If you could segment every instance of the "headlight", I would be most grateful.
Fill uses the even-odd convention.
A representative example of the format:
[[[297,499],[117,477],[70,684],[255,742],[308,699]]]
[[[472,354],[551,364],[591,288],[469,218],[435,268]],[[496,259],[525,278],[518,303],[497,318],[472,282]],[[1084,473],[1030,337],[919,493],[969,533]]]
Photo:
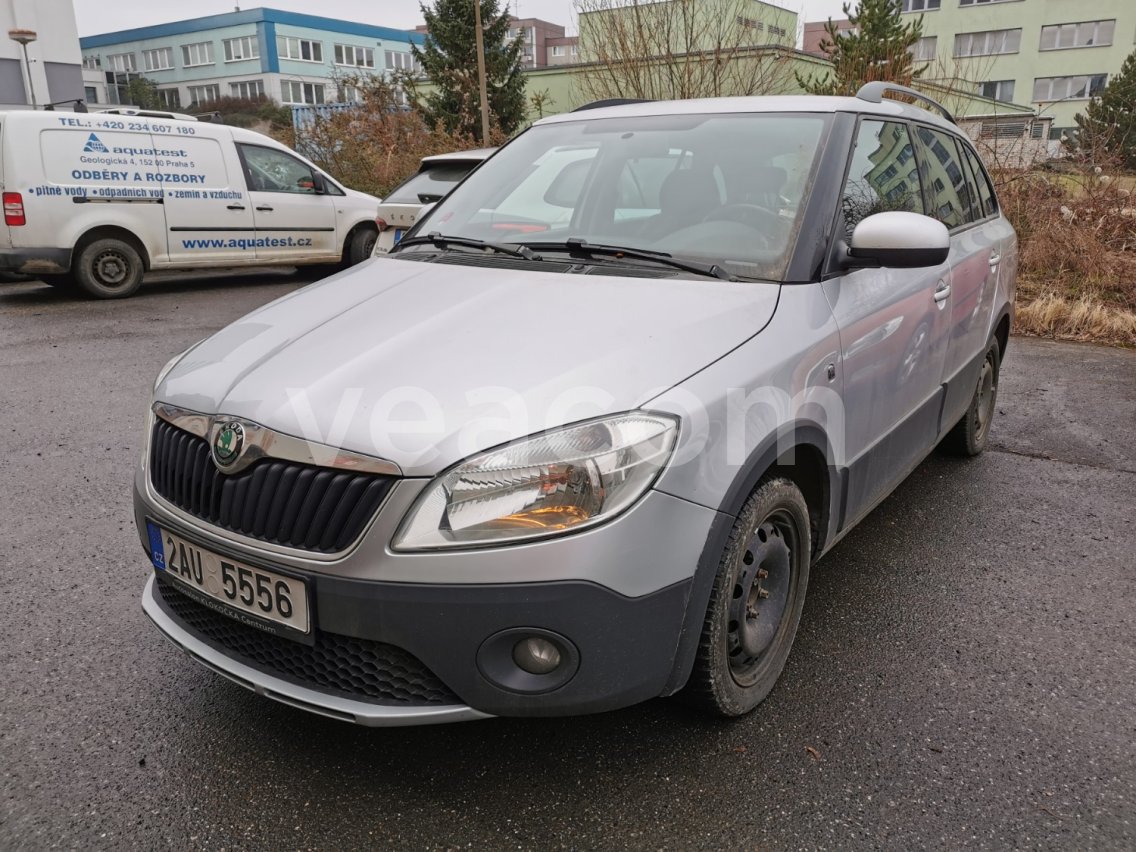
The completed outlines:
[[[423,550],[501,544],[574,531],[600,523],[626,509],[649,488],[673,452],[679,421],[668,415],[643,412],[631,412],[550,431],[472,457],[437,477],[421,494],[396,533],[392,546],[396,550]]]

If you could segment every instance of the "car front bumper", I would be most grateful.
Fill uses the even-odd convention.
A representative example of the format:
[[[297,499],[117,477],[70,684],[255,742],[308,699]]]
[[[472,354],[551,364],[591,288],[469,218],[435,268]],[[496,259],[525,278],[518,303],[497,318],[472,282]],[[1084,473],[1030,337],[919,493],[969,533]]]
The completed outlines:
[[[149,548],[144,524],[148,518],[203,547],[255,566],[302,570],[311,585],[315,630],[340,642],[344,637],[392,646],[410,654],[455,697],[453,703],[424,706],[385,703],[280,673],[201,632],[165,605],[154,576],[148,580],[143,609],[163,634],[197,661],[264,696],[314,712],[367,725],[431,724],[500,715],[551,716],[598,712],[626,706],[670,692],[685,679],[679,637],[701,627],[702,611],[690,616],[693,575],[716,512],[654,491],[625,515],[602,527],[532,545],[471,552],[469,583],[384,581],[382,562],[400,556],[366,541],[382,533],[385,524],[375,523],[359,547],[339,564],[313,563],[306,566],[218,539],[217,530],[198,530],[146,492],[144,480],[135,495],[136,518],[144,548]],[[567,651],[566,676],[550,679],[511,677],[513,643],[526,634],[552,636]],[[512,564],[509,575],[518,578],[526,561],[528,582],[477,582],[476,567],[487,559]],[[642,590],[644,572],[657,576],[661,585],[641,594],[627,595],[596,579],[632,574],[636,590]],[[414,554],[421,577],[429,577],[436,559],[446,563],[437,573],[451,577],[451,560],[464,554]],[[283,655],[296,649],[290,639],[273,637]]]

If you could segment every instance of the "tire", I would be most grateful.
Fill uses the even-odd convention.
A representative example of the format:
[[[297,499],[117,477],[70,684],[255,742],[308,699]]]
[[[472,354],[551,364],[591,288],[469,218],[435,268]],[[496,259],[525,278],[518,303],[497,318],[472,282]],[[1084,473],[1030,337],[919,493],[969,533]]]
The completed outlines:
[[[750,712],[767,697],[781,673],[793,643],[802,612],[807,586],[811,549],[809,516],[806,503],[795,483],[779,477],[761,483],[748,498],[732,530],[719,563],[718,572],[711,594],[692,674],[683,692],[683,699],[698,708],[721,716],[734,717]]]
[[[90,296],[101,299],[112,299],[123,298],[133,295],[141,285],[144,268],[143,262],[137,250],[128,243],[116,238],[104,238],[93,241],[81,249],[73,263],[72,272],[79,287]]]
[[[987,349],[972,398],[965,414],[944,439],[942,445],[944,449],[953,454],[970,457],[980,454],[986,447],[996,407],[997,390],[1000,365],[1000,347],[995,339]]]
[[[345,266],[350,267],[362,262],[370,257],[374,249],[378,236],[377,230],[367,227],[359,227],[350,235],[345,252]]]

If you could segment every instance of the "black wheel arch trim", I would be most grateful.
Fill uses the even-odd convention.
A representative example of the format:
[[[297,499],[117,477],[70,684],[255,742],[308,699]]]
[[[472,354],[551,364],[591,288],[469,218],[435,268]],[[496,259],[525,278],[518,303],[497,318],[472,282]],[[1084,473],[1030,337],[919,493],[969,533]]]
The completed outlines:
[[[838,531],[837,526],[843,515],[843,502],[845,498],[844,473],[835,463],[831,444],[824,429],[814,421],[804,421],[785,425],[776,433],[767,437],[749,457],[730,486],[718,507],[691,582],[671,675],[662,694],[669,695],[681,689],[686,683],[692,671],[706,611],[722,553],[734,524],[747,499],[759,482],[780,465],[789,465],[784,459],[786,452],[802,446],[821,453],[826,462],[827,476],[822,484],[822,515],[819,526],[820,540],[812,542],[812,562],[816,561],[828,542],[833,541]]]

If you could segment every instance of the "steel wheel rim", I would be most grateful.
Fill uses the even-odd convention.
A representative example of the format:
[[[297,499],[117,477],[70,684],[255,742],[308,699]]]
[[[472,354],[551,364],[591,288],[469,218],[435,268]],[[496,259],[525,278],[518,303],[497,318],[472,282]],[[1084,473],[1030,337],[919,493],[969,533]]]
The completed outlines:
[[[370,257],[374,250],[377,240],[377,234],[368,230],[368,236],[364,239],[363,246],[363,252],[364,258]]]
[[[996,387],[994,380],[994,370],[992,359],[988,356],[984,362],[977,386],[977,401],[975,415],[975,430],[976,440],[981,441],[988,429],[992,418]]]
[[[101,285],[111,288],[121,287],[129,278],[130,270],[130,261],[122,252],[110,249],[99,253],[95,258],[92,265],[92,273]]]
[[[788,621],[786,615],[792,610],[796,572],[795,560],[798,549],[799,536],[792,516],[785,510],[776,510],[755,527],[735,569],[727,618],[726,642],[730,674],[741,687],[750,686],[758,680],[763,663],[768,659]]]

